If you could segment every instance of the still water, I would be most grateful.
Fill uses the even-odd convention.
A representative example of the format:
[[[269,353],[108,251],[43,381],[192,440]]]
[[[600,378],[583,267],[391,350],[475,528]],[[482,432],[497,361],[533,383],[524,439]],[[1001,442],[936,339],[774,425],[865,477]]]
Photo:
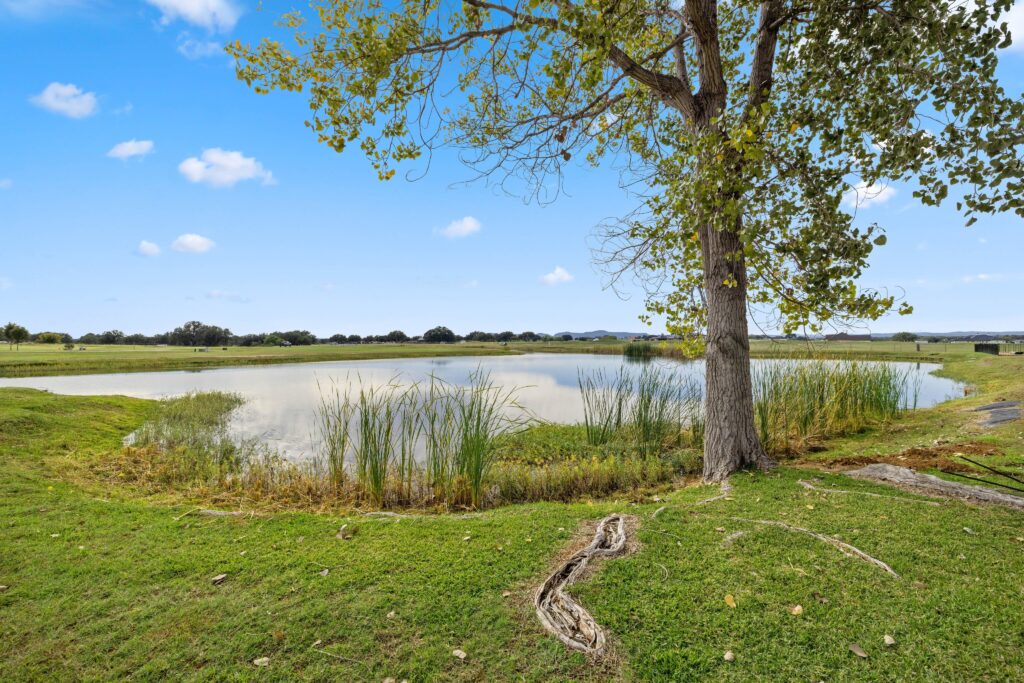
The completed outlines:
[[[335,382],[343,392],[346,386],[380,385],[395,381],[406,384],[427,379],[431,374],[452,384],[467,385],[471,373],[479,368],[488,373],[495,384],[508,388],[519,387],[518,402],[537,417],[551,422],[574,423],[582,420],[583,412],[578,385],[578,373],[599,370],[614,373],[626,362],[621,356],[573,354],[531,354],[519,356],[397,359],[365,361],[340,361],[183,371],[21,378],[0,378],[0,387],[27,387],[74,395],[123,395],[141,398],[163,398],[195,391],[224,391],[240,393],[247,401],[232,418],[231,431],[239,438],[258,438],[293,460],[310,456],[321,387],[330,390]],[[917,407],[928,407],[963,394],[962,384],[930,374],[941,365],[917,363],[892,363],[913,373],[912,381],[918,386]],[[649,362],[675,371],[682,377],[691,376],[703,382],[704,362],[656,359]],[[755,360],[753,366],[792,361]]]

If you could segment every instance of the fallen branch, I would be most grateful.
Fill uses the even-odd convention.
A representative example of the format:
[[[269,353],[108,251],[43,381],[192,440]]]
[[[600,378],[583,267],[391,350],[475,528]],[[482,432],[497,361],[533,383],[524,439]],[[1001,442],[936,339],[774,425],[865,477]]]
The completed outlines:
[[[625,553],[627,537],[625,517],[613,513],[599,522],[592,542],[586,547],[574,554],[548,577],[540,587],[535,597],[536,612],[544,628],[571,649],[595,656],[601,655],[605,647],[605,637],[603,631],[588,611],[565,592],[566,588],[579,578],[593,557],[614,557]]]
[[[916,503],[933,506],[941,506],[941,503],[931,501],[879,494],[870,492],[835,489],[825,489],[816,487],[812,484],[804,480],[798,480],[798,484],[807,489],[822,493],[829,494],[833,493],[842,494],[862,495],[872,497],[894,500],[911,503]]]
[[[834,537],[823,534],[777,521],[769,520],[758,520],[742,518],[731,518],[735,520],[780,528],[791,532],[805,534],[836,548],[848,556],[858,558],[883,570],[895,577],[899,578],[898,574],[886,563],[862,551],[857,548]]]
[[[905,467],[876,463],[857,470],[846,472],[847,476],[890,484],[912,491],[958,499],[970,502],[995,504],[1024,510],[1024,498],[992,490],[987,488],[948,481],[935,476],[916,472]]]

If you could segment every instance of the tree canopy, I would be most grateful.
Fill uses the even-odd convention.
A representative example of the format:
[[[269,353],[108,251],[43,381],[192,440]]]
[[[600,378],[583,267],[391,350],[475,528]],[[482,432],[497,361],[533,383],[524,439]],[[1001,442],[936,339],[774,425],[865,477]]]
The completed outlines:
[[[612,154],[623,163],[625,178],[643,197],[639,210],[608,229],[604,258],[613,273],[648,272],[649,312],[668,317],[671,331],[686,336],[703,329],[706,317],[702,229],[737,231],[741,239],[750,302],[774,313],[773,323],[785,332],[851,318],[876,318],[898,304],[890,293],[859,289],[856,283],[873,249],[886,241],[879,225],[855,225],[856,203],[882,190],[886,182],[913,182],[915,196],[926,204],[941,204],[955,185],[956,203],[972,223],[981,214],[1010,209],[1024,216],[1021,152],[1024,104],[1004,91],[995,76],[999,50],[1012,42],[1002,17],[1013,0],[824,0],[817,2],[730,0],[539,0],[442,2],[438,0],[314,0],[315,15],[287,14],[291,45],[267,37],[258,46],[230,45],[241,78],[263,93],[275,89],[307,92],[311,113],[307,124],[321,141],[339,151],[357,143],[384,179],[393,177],[397,163],[417,158],[443,145],[456,147],[474,169],[543,199],[557,189],[563,168],[581,155],[596,165]],[[725,270],[722,285],[735,286],[737,273]]]

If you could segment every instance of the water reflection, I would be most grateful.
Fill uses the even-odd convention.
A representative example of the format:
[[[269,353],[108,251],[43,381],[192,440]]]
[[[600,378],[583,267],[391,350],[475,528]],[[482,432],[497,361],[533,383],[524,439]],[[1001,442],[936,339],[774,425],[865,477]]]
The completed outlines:
[[[621,356],[569,354],[535,354],[519,356],[406,359],[311,363],[185,371],[28,378],[0,378],[0,386],[32,387],[63,394],[86,395],[124,395],[143,398],[160,398],[188,392],[218,390],[242,394],[247,402],[232,419],[232,428],[239,437],[264,439],[270,446],[295,459],[309,457],[321,387],[328,389],[336,382],[341,389],[360,383],[383,385],[397,379],[405,384],[424,380],[432,374],[449,383],[466,387],[471,373],[479,367],[490,373],[493,383],[506,387],[520,387],[519,403],[536,416],[549,421],[569,423],[582,421],[582,404],[578,388],[578,373],[600,370],[614,374],[626,362]],[[924,363],[895,363],[920,382],[917,407],[927,407],[962,394],[962,384],[929,374],[942,366]],[[691,376],[703,382],[704,364],[702,360],[684,361],[657,358],[638,361],[675,370],[683,378]],[[793,361],[755,360],[754,366]]]

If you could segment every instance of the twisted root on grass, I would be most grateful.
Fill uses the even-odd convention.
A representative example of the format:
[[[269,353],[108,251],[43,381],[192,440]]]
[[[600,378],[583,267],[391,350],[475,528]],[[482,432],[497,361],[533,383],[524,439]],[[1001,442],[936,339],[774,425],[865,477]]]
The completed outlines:
[[[777,521],[769,520],[760,520],[732,517],[733,520],[781,528],[791,532],[805,534],[836,548],[848,556],[860,559],[885,571],[894,577],[899,578],[898,574],[886,563],[837,538]]]
[[[579,578],[592,558],[599,557],[610,558],[625,554],[627,541],[626,518],[619,514],[612,514],[599,522],[592,542],[559,566],[542,584],[535,597],[535,606],[537,615],[545,629],[554,635],[569,648],[593,656],[598,656],[604,653],[606,641],[604,632],[588,611],[565,592],[566,588]]]
[[[881,498],[910,503],[915,503],[932,506],[941,506],[940,502],[909,498],[901,496],[894,496],[862,491],[856,491],[837,489],[820,488],[815,486],[810,482],[800,479],[797,483],[806,489],[825,494],[840,494],[861,495],[871,497]]]

